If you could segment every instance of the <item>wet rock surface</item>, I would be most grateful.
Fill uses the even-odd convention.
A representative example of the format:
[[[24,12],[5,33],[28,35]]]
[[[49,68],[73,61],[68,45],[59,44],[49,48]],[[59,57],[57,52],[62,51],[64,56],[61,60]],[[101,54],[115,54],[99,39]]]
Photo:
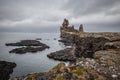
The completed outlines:
[[[23,54],[29,52],[30,52],[34,53],[38,51],[42,51],[50,47],[48,46],[47,45],[40,42],[36,40],[21,40],[20,42],[12,43],[7,43],[6,46],[23,46],[25,47],[16,48],[8,52],[11,53]]]
[[[6,46],[42,46],[46,45],[36,40],[21,40],[20,42],[12,43],[6,43]]]
[[[33,47],[27,46],[29,47],[16,48],[8,52],[10,53],[23,54],[29,52],[35,53],[36,52],[45,50],[45,49],[50,47],[46,46],[38,47]]]
[[[8,80],[10,78],[10,74],[13,72],[13,68],[17,67],[16,66],[16,64],[11,62],[1,61],[0,62],[0,80]]]
[[[66,48],[66,49],[54,52],[47,55],[47,57],[51,58],[55,60],[64,61],[75,61],[76,59],[76,58],[72,51],[74,49],[70,48]]]

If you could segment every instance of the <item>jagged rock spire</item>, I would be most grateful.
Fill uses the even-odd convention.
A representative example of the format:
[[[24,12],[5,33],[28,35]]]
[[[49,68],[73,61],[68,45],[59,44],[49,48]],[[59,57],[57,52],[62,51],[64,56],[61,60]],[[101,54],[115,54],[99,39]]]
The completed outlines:
[[[69,21],[65,18],[62,25],[64,28],[68,27],[69,23]]]
[[[81,24],[79,28],[79,32],[83,32],[83,25]]]

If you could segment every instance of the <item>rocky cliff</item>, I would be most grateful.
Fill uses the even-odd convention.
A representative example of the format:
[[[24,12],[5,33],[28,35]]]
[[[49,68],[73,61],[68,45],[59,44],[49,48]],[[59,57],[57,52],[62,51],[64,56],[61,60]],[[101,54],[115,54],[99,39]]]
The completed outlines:
[[[68,43],[69,44],[74,42],[74,34],[76,34],[80,32],[83,32],[83,25],[81,24],[79,28],[79,30],[75,29],[73,25],[71,26],[69,25],[69,21],[66,19],[64,19],[62,26],[60,28],[61,36],[60,34],[61,40],[61,42]],[[66,24],[67,22],[67,26]],[[65,45],[66,45],[66,44],[65,43]]]
[[[97,51],[101,50],[114,49],[118,49],[120,48],[119,43],[120,45],[120,32],[115,32],[117,33],[113,32],[115,33],[111,32],[96,33],[92,33],[84,32],[85,33],[81,33],[75,34],[74,43],[76,46],[75,52],[76,56],[80,57],[84,56],[82,57],[93,57],[93,54]],[[117,44],[119,45],[116,45]]]
[[[78,65],[80,67],[94,70],[102,74],[107,78],[102,80],[119,80],[120,78],[120,69],[119,65],[120,59],[120,32],[103,32],[99,33],[87,32],[83,32],[83,27],[81,24],[82,28],[78,28],[80,29],[79,31],[75,31],[63,30],[61,32],[61,38],[65,41],[63,42],[67,42],[67,41],[73,44],[74,44],[75,49],[74,54],[77,58],[76,59],[75,65]]]
[[[57,51],[47,56],[56,60],[66,60],[70,61],[70,64],[67,66],[63,63],[58,64],[58,65],[51,69],[47,72],[43,73],[34,73],[11,79],[12,80],[120,80],[120,32],[110,32],[94,33],[84,32],[83,27],[81,24],[79,30],[74,29],[74,26],[69,26],[69,21],[66,19],[64,19],[64,21],[60,29],[61,33],[61,40],[62,42],[70,44],[70,42],[72,46],[73,47],[58,51]],[[74,63],[73,61],[74,59]]]

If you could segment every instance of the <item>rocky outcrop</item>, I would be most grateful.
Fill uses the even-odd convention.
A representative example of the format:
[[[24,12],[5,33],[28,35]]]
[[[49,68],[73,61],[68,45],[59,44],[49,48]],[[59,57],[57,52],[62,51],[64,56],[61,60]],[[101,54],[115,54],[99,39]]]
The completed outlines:
[[[69,25],[69,21],[66,19],[64,19],[62,26],[60,28],[61,34],[63,30],[64,31],[73,32],[78,32],[78,30],[74,29],[74,25],[70,26]]]
[[[79,28],[79,32],[84,32],[82,23]]]
[[[16,66],[16,64],[11,62],[1,61],[0,62],[0,80],[8,80],[10,78],[10,74],[13,72],[13,68],[17,67]]]
[[[104,75],[105,78],[102,80],[119,80],[120,78],[120,69],[119,65],[120,66],[119,60],[120,52],[119,54],[120,50],[120,32],[106,32],[96,33],[82,32],[82,26],[79,31],[80,32],[76,32],[72,31],[71,32],[67,30],[62,30],[61,32],[61,36],[63,40],[64,43],[70,42],[74,44],[75,44],[75,50],[73,55],[77,56],[76,57],[76,60],[75,65],[81,67],[85,69],[91,69],[101,74],[105,74]],[[64,55],[63,53],[62,57]],[[69,55],[69,52],[68,53]],[[60,59],[60,56],[59,57]]]
[[[79,31],[75,29],[74,30],[74,25],[70,26],[69,25],[69,21],[66,19],[64,19],[62,26],[60,28],[61,36],[60,34],[61,40],[60,41],[64,43],[66,43],[64,44],[70,46],[67,44],[73,43],[74,39],[73,41],[74,37],[73,35],[69,35],[69,34],[65,32],[68,32],[73,33],[71,32],[77,33]]]
[[[76,35],[75,40],[76,49],[75,50],[75,55],[78,57],[89,57],[89,58],[93,57],[94,53],[97,51],[101,50],[112,49],[119,48],[120,46],[119,44],[120,40],[120,33],[119,32],[117,33],[118,32],[114,33],[110,32],[106,33],[87,33],[83,32],[85,33],[80,33]]]
[[[71,48],[66,48],[66,49],[54,52],[47,55],[47,57],[51,58],[55,60],[64,61],[72,61],[72,62],[76,60],[76,58],[73,52],[73,49]]]
[[[10,53],[23,54],[29,52],[30,52],[34,53],[38,51],[42,51],[46,49],[46,48],[50,48],[47,46],[37,47],[33,47],[27,46],[29,47],[16,48],[8,52]]]
[[[6,43],[6,46],[42,46],[46,45],[36,40],[21,40],[20,42],[12,43]]]
[[[73,44],[74,42],[75,37],[74,34],[65,33],[61,33],[61,40],[58,41],[64,43],[64,45],[69,46]]]
[[[62,23],[63,28],[67,28],[69,24],[69,21],[66,19],[64,19],[63,24]]]
[[[107,49],[120,49],[120,41],[115,41],[113,42],[107,42],[104,44],[104,48]]]
[[[34,53],[38,51],[42,51],[50,47],[48,46],[47,45],[40,42],[36,40],[22,40],[22,41],[14,43],[7,43],[6,46],[24,46],[26,47],[16,48],[8,52],[10,53],[23,54],[29,52],[30,52]]]

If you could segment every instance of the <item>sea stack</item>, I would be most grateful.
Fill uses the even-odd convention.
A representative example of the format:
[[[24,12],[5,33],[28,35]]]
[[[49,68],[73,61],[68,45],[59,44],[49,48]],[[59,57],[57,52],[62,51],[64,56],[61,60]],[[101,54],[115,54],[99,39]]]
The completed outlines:
[[[69,24],[69,21],[65,18],[62,25],[64,27],[62,28],[67,28]]]
[[[83,25],[81,24],[79,28],[79,32],[83,32]]]

